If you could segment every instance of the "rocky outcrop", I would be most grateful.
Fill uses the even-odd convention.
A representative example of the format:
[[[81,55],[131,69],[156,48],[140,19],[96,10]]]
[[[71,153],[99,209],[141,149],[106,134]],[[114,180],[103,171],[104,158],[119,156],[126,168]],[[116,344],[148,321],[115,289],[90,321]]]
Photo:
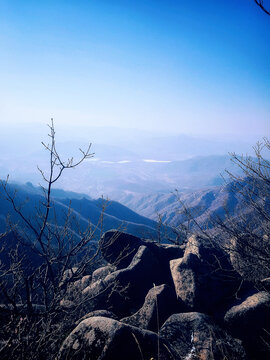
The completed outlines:
[[[102,241],[101,252],[104,259],[110,264],[112,264],[118,268],[116,269],[121,269],[128,266],[141,245],[143,245],[143,241],[139,238],[135,236],[129,234],[125,234],[119,231],[115,230],[111,230],[106,232],[103,236]]]
[[[261,342],[270,343],[267,337],[270,332],[269,325],[269,294],[266,290],[254,295],[254,286],[246,282],[242,287],[241,278],[232,266],[229,257],[222,249],[208,241],[191,236],[184,250],[182,246],[159,244],[114,231],[105,234],[103,241],[103,254],[110,264],[95,271],[90,278],[81,281],[76,287],[79,299],[82,305],[78,319],[75,323],[76,327],[64,342],[58,359],[79,359],[88,358],[101,360],[142,359],[212,359],[245,359],[247,354],[248,359],[269,359],[269,351]],[[66,307],[74,306],[74,300],[71,305],[66,299]],[[117,252],[124,256],[123,260],[117,256]],[[116,243],[111,241],[112,237],[117,238]],[[237,296],[243,299],[237,300]]]
[[[178,306],[175,291],[167,285],[164,284],[150,289],[146,297],[143,305],[140,310],[131,316],[123,319],[121,321],[128,324],[139,327],[139,328],[153,331],[158,332],[160,328],[164,322],[169,316],[173,314],[178,310],[179,311],[180,307]],[[183,309],[184,311],[184,304]]]
[[[92,279],[91,275],[86,275],[84,276],[80,279],[76,281],[73,283],[74,291],[78,291],[82,290],[81,291],[87,287],[91,283]]]
[[[89,298],[94,306],[91,310],[95,310],[107,308],[120,317],[126,316],[132,311],[137,310],[143,303],[146,295],[148,291],[153,285],[155,283],[159,284],[160,278],[162,278],[158,261],[149,249],[142,245],[138,250],[130,264],[127,268],[118,270],[106,276],[104,280],[98,280],[97,282],[93,283],[83,291],[84,296]]]
[[[75,324],[78,325],[84,320],[93,317],[104,317],[116,320],[118,320],[117,316],[111,312],[107,310],[97,310],[88,313],[78,320]]]
[[[216,311],[217,307],[221,306],[225,303],[232,300],[239,286],[241,281],[240,277],[232,267],[227,256],[217,245],[215,246],[208,241],[199,240],[193,236],[188,241],[183,258],[172,260],[170,262],[171,272],[177,296],[190,310],[209,313]]]
[[[161,261],[166,259],[166,261],[177,258],[182,257],[184,252],[184,247],[177,245],[163,244],[155,243],[152,241],[147,240],[143,240],[135,236],[129,234],[123,233],[117,230],[111,230],[106,232],[103,236],[101,244],[101,252],[104,259],[110,264],[114,265],[117,269],[121,269],[126,267],[129,265],[141,245],[145,246],[149,248]]]
[[[175,259],[183,256],[184,250],[182,246],[155,243],[152,241],[146,240],[142,240],[132,235],[122,233],[116,230],[110,230],[103,235],[101,250],[104,259],[119,270],[128,267],[141,246],[145,246],[152,253],[159,265],[159,271],[158,282],[159,284],[166,283],[172,284],[171,274],[170,273],[169,260]]]
[[[102,267],[95,270],[92,275],[92,283],[97,282],[95,281],[103,280],[106,276],[115,271],[116,271],[116,267],[115,267],[111,265],[107,265],[107,266]]]
[[[165,340],[160,339],[158,335],[152,332],[144,330],[104,317],[91,317],[81,322],[64,341],[59,353],[58,360],[64,360],[68,359],[79,360],[88,358],[102,360],[110,360],[117,359],[119,360],[158,359],[162,360],[173,359],[171,353],[170,346]]]
[[[160,252],[164,258],[166,258],[167,261],[169,261],[173,259],[179,258],[183,256],[185,248],[185,245],[181,245],[163,244],[159,244],[157,245],[160,250]],[[152,245],[153,247],[153,243],[151,243]],[[147,245],[147,242],[146,243]]]
[[[226,325],[233,335],[242,339],[249,352],[256,356],[260,356],[259,359],[269,359],[270,329],[270,295],[267,291],[262,291],[246,298],[246,299],[239,304],[234,306],[226,312],[224,319]]]
[[[69,309],[75,306],[82,298],[83,290],[91,284],[92,279],[91,275],[86,275],[82,277],[82,278],[72,282],[69,282],[73,275],[73,273],[66,272],[65,278],[64,276],[61,284],[64,288],[66,282],[66,293],[64,299],[61,300],[60,305],[64,308]]]
[[[193,312],[189,313],[175,314],[170,317],[161,328],[160,335],[162,337],[168,341],[177,353],[180,359],[195,359],[208,360],[212,359],[219,360],[227,359],[234,360],[246,359],[245,352],[241,344],[241,341],[234,339],[212,321],[210,317],[204,314]]]
[[[131,235],[127,235],[116,231],[111,231],[104,234],[102,250],[105,257],[116,265],[108,265],[93,271],[91,283],[87,286],[82,288],[81,294],[78,288],[73,286],[75,293],[70,291],[61,303],[65,308],[71,308],[74,304],[75,297],[80,298],[85,305],[87,312],[104,309],[108,309],[120,317],[127,316],[137,311],[143,304],[148,291],[152,288],[154,283],[157,286],[163,283],[172,285],[169,266],[169,259],[183,254],[183,250],[180,246],[158,244],[148,241],[143,241]],[[117,252],[120,252],[124,258],[118,261]],[[136,250],[135,254],[130,261],[130,255]],[[128,266],[122,267],[128,263]]]

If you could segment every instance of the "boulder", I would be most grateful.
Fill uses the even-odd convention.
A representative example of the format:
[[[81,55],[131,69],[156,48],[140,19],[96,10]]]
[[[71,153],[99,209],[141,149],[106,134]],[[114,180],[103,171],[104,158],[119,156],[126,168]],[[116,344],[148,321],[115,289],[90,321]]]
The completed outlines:
[[[232,267],[226,254],[222,249],[206,240],[200,240],[194,236],[189,239],[185,251],[183,258],[172,260],[170,262],[171,273],[174,284],[177,297],[183,301],[190,310],[195,311],[210,313],[216,312],[218,307],[223,307],[233,299],[241,283],[241,279],[239,275]]]
[[[107,276],[104,280],[106,284],[113,284],[117,288],[110,295],[110,302],[113,306],[112,311],[119,315],[124,312],[128,315],[138,310],[142,305],[148,291],[153,285],[155,282],[159,286],[160,272],[159,263],[151,251],[146,246],[141,246],[137,252],[129,266],[125,269],[119,270]]]
[[[92,311],[106,309],[107,305],[106,300],[108,295],[107,294],[109,290],[109,289],[106,285],[103,280],[99,280],[93,283],[92,283],[82,291],[81,296],[82,294],[82,303],[84,308],[87,313]]]
[[[159,338],[157,334],[128,325],[115,320],[103,317],[92,317],[82,321],[72,332],[66,339],[62,345],[57,360],[69,359],[78,360],[84,359],[99,360],[120,360],[157,359],[164,360],[175,359],[172,354],[169,345],[166,341]]]
[[[91,283],[92,279],[91,275],[86,275],[84,276],[80,279],[74,282],[73,285],[74,291],[81,291],[85,288]]]
[[[115,267],[111,265],[107,265],[107,266],[102,267],[95,270],[92,275],[92,281],[93,283],[99,280],[103,280],[106,276],[115,271],[116,271],[116,267]]]
[[[127,267],[130,263],[136,253],[138,249],[143,243],[141,239],[135,236],[115,230],[110,230],[105,233],[102,238],[101,243],[101,253],[104,259],[109,263],[115,265],[117,269],[121,269]]]
[[[74,301],[69,300],[65,298],[61,300],[60,301],[60,305],[62,309],[68,310],[74,308],[76,305]]]
[[[91,275],[87,275],[76,281],[69,284],[64,298],[60,301],[60,305],[64,308],[71,308],[82,302],[83,299],[85,298],[84,293],[87,289],[91,288],[91,297],[92,297],[99,293],[101,288],[103,289],[102,285],[104,284],[101,281],[97,282],[92,285],[91,284]]]
[[[175,291],[167,285],[163,284],[164,285],[156,286],[149,290],[144,303],[141,309],[137,312],[131,316],[123,319],[121,321],[127,324],[151,331],[158,332],[160,328],[164,322],[169,316],[178,311],[181,311],[180,307],[177,301]]]
[[[159,264],[160,270],[160,283],[165,283],[173,285],[170,272],[169,261],[172,259],[178,258],[183,255],[183,246],[163,244],[161,244],[148,240],[142,240],[132,235],[115,230],[110,230],[103,235],[102,242],[101,251],[103,258],[111,264],[115,265],[118,270],[128,267],[140,246],[145,246],[152,252]]]
[[[167,260],[168,261],[182,257],[184,253],[185,247],[184,245],[163,244],[157,244],[158,248],[159,247],[162,254]]]
[[[270,294],[264,290],[260,292],[248,297],[243,301],[237,305],[233,306],[230,310],[226,312],[224,319],[226,325],[233,335],[243,340],[243,343],[248,352],[257,358],[262,359],[270,359],[270,350],[269,346],[270,342]]]
[[[69,282],[72,276],[69,279],[66,274],[66,278],[61,282],[61,286],[66,286],[66,293],[64,299],[62,299],[60,303],[62,307],[69,308],[73,307],[77,303],[81,301],[82,293],[83,290],[90,285],[92,279],[91,275],[86,275],[82,277],[82,278],[72,282]],[[72,274],[71,271],[70,273],[66,273],[68,274]]]
[[[160,336],[167,340],[177,353],[180,359],[223,360],[223,359],[238,360],[246,358],[245,353],[240,340],[234,339],[218,326],[214,324],[213,320],[208,316],[204,314],[195,312],[190,313],[174,314],[163,325],[160,332]]]
[[[90,301],[88,307],[90,312],[91,311],[102,309],[107,309],[111,311],[121,318],[122,317],[128,316],[138,310],[142,305],[149,289],[155,284],[159,285],[162,277],[160,273],[161,271],[158,261],[149,249],[142,245],[138,250],[130,264],[127,268],[118,270],[106,276],[104,280],[100,280],[90,285],[83,291],[83,295],[89,298]]]
[[[68,283],[69,283],[72,278],[75,278],[76,273],[78,269],[77,267],[73,267],[73,268],[68,269],[64,271],[61,281],[59,285],[62,286]]]
[[[95,317],[99,316],[109,318],[116,320],[118,320],[117,316],[111,312],[107,310],[95,310],[97,311],[93,311],[86,314],[75,323],[76,326],[80,324],[79,323],[86,319],[90,318],[91,317]]]

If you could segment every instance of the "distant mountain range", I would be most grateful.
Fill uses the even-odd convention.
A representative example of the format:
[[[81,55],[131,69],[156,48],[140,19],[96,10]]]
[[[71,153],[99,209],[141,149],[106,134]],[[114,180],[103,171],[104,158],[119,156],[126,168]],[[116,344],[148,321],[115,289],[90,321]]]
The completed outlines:
[[[69,230],[73,232],[75,236],[79,236],[78,228],[82,233],[90,223],[93,229],[96,227],[96,239],[98,239],[101,231],[105,231],[111,229],[121,229],[126,231],[131,234],[139,235],[145,238],[157,239],[157,232],[158,224],[154,221],[138,214],[119,203],[112,201],[108,201],[101,199],[94,200],[82,194],[77,194],[56,189],[52,193],[52,199],[54,207],[50,213],[49,222],[52,226],[64,227],[66,219],[67,213],[71,212],[69,225]],[[41,189],[32,185],[30,182],[24,185],[16,184],[7,184],[7,191],[12,195],[17,206],[20,206],[26,219],[30,221],[33,226],[37,228],[40,218],[46,209],[41,205],[44,200]],[[6,200],[3,188],[0,188],[0,229],[2,233],[6,230],[7,222],[11,223],[20,229],[25,229],[24,224],[19,215],[14,210],[10,202]],[[102,214],[102,224],[100,221]]]
[[[155,193],[146,195],[128,194],[119,200],[124,204],[142,215],[152,219],[158,221],[161,215],[163,223],[175,227],[188,222],[188,219],[194,219],[190,225],[193,226],[195,222],[205,229],[210,229],[216,226],[215,218],[225,222],[227,214],[231,217],[237,217],[241,214],[248,214],[252,220],[256,225],[256,219],[252,214],[252,207],[248,207],[241,194],[236,188],[234,182],[221,186],[217,186],[194,191],[182,191],[170,193]],[[244,188],[249,187],[247,179],[243,183]],[[254,186],[254,179],[253,181],[251,187]],[[268,201],[265,206],[269,206]],[[240,191],[243,191],[242,186]]]
[[[246,153],[252,150],[251,146],[255,144],[259,140],[256,136],[249,139],[236,138],[232,136],[219,138],[215,136],[198,136],[176,133],[172,130],[168,129],[168,133],[126,128],[100,127],[79,127],[75,122],[70,126],[66,125],[64,126],[58,125],[56,120],[55,124],[57,145],[64,151],[64,155],[73,155],[73,151],[91,142],[93,145],[93,150],[98,158],[108,158],[104,160],[122,160],[128,156],[134,155],[138,158],[153,158],[161,160],[181,160],[196,156],[223,155],[233,151],[237,153]],[[42,149],[41,145],[41,141],[48,142],[48,129],[45,122],[43,127],[39,124],[28,124],[12,126],[7,123],[1,125],[1,141],[0,146],[1,158],[6,157],[12,158],[20,156],[28,157]]]
[[[164,222],[173,226],[177,226],[188,219],[184,211],[184,206],[186,207],[194,219],[201,224],[206,222],[214,214],[224,214],[224,206],[229,205],[230,210],[233,214],[237,205],[237,201],[234,195],[221,187],[213,187],[207,189],[192,191],[169,193],[150,194],[143,196],[134,196],[130,195],[122,198],[121,200],[124,204],[132,209],[136,209],[137,212],[149,218],[158,220],[158,216],[161,215]]]
[[[70,210],[69,230],[73,232],[75,237],[79,237],[79,231],[83,232],[89,224],[96,229],[96,239],[100,237],[100,232],[112,229],[121,229],[131,234],[145,238],[157,240],[159,235],[157,231],[161,230],[161,237],[165,242],[168,238],[175,239],[172,228],[188,223],[188,220],[193,219],[190,223],[191,229],[196,223],[203,228],[210,229],[216,227],[215,218],[226,222],[226,216],[235,217],[245,213],[253,221],[256,228],[256,219],[252,213],[252,209],[247,206],[241,195],[235,188],[235,183],[231,182],[224,186],[214,186],[197,190],[187,190],[171,192],[147,193],[149,194],[134,192],[123,193],[120,199],[121,203],[100,198],[93,199],[84,194],[70,192],[59,189],[53,189],[52,196],[54,207],[49,218],[49,223],[53,226],[64,227],[67,214]],[[36,227],[39,220],[38,216],[44,212],[44,207],[39,205],[44,201],[41,188],[33,186],[31,182],[24,184],[8,184],[7,191],[11,194],[16,194],[15,203],[19,206],[23,203],[23,212],[26,218]],[[7,222],[14,224],[19,228],[23,229],[23,223],[8,201],[4,199],[3,188],[0,188],[0,231],[5,232]],[[248,180],[242,183],[244,187],[248,187]],[[159,225],[162,218],[162,226]],[[267,201],[266,206],[270,207]],[[253,181],[251,186],[255,186]]]
[[[191,210],[201,223],[207,222],[208,213],[222,213],[223,204],[227,204],[232,212],[237,211],[238,202],[227,188],[220,187],[227,175],[225,169],[237,174],[241,171],[230,160],[229,151],[244,153],[251,149],[250,143],[194,137],[185,135],[162,135],[127,129],[85,129],[84,136],[81,140],[75,139],[68,141],[65,133],[57,144],[59,153],[63,155],[63,159],[79,156],[78,148],[85,148],[87,137],[94,142],[91,150],[95,154],[93,158],[86,161],[74,170],[64,172],[57,184],[58,188],[52,191],[59,225],[63,224],[63,213],[67,212],[70,202],[75,217],[82,228],[86,227],[89,221],[96,226],[102,210],[102,201],[98,198],[103,196],[112,200],[107,205],[104,215],[104,230],[125,225],[125,230],[141,237],[156,237],[157,213],[163,214],[164,221],[171,225],[177,225],[184,220],[179,211],[179,202],[173,193],[178,188],[180,198]],[[3,130],[3,138],[1,143],[0,178],[5,178],[9,172],[11,180],[18,182],[21,185],[10,184],[10,192],[18,188],[17,200],[22,203],[27,196],[28,200],[24,207],[29,217],[35,215],[35,210],[42,199],[42,194],[38,184],[42,179],[36,165],[46,172],[48,168],[48,153],[43,149],[38,139],[46,141],[46,131],[34,129],[24,129],[19,133],[9,134],[10,129]],[[0,199],[0,208],[1,230],[5,227],[6,216],[10,212],[14,221],[20,221],[6,201]],[[35,141],[29,142],[29,136]]]
[[[222,184],[221,175],[227,167],[231,171],[234,167],[227,152],[246,153],[252,150],[251,143],[239,141],[239,139],[231,140],[202,137],[197,137],[180,134],[171,135],[146,132],[134,129],[92,128],[85,128],[81,139],[75,138],[75,134],[56,133],[58,152],[66,159],[72,157],[79,157],[79,148],[85,149],[88,140],[93,142],[91,149],[95,154],[93,158],[83,164],[74,171],[65,173],[58,183],[58,187],[75,192],[82,192],[94,198],[103,195],[117,201],[124,195],[128,193],[148,194],[155,192],[167,192],[172,191],[176,188],[180,190],[187,189],[197,189]],[[12,180],[25,183],[30,180],[33,184],[38,185],[41,180],[40,174],[36,169],[37,164],[45,172],[48,168],[48,153],[42,148],[41,141],[48,142],[46,127],[42,128],[18,129],[2,129],[2,135],[0,147],[1,154],[0,165],[0,178],[10,174]],[[73,141],[67,141],[68,137]]]
[[[178,189],[180,190],[189,189],[193,190],[211,186],[216,186],[222,184],[223,180],[221,174],[226,177],[225,169],[236,173],[240,170],[230,161],[230,157],[226,155],[199,156],[185,160],[171,161],[160,160],[159,158],[149,158],[139,159],[132,157],[127,158],[114,155],[110,157],[98,158],[97,156],[85,162],[74,171],[70,171],[63,174],[58,183],[58,187],[67,191],[82,192],[94,198],[104,196],[117,201],[121,201],[122,197],[130,193],[144,194],[163,192],[168,192]],[[35,184],[39,183],[41,179],[40,174],[37,170],[34,172],[35,167],[33,163],[33,158],[22,159],[14,159],[10,162],[6,161],[0,169],[0,177],[6,177],[9,167],[12,180],[23,182],[30,181]],[[47,154],[42,152],[35,156],[36,162],[46,173],[47,165]]]
[[[123,198],[129,195],[142,195],[154,193],[164,193],[173,191],[177,189],[181,191],[186,190],[195,190],[223,184],[225,180],[221,177],[227,177],[225,170],[226,169],[235,173],[240,173],[240,171],[230,160],[229,156],[225,155],[223,156],[214,156],[200,157],[179,161],[166,162],[153,159],[147,159],[138,161],[106,163],[101,161],[94,161],[88,164],[84,164],[78,173],[74,174],[75,184],[80,180],[86,191],[94,196],[103,194],[117,201],[123,202]],[[69,181],[67,178],[64,186],[68,186]]]

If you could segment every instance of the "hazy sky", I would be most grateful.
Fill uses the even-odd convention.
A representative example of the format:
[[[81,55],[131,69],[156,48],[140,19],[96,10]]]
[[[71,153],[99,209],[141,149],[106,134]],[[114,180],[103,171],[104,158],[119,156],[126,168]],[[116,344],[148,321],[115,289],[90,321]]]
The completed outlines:
[[[18,123],[39,123],[43,125],[53,116],[62,127],[64,123],[76,130],[76,126],[111,126],[181,133],[206,134],[238,134],[259,136],[270,135],[270,18],[255,5],[253,0],[135,0],[65,0],[44,1],[16,0],[0,0],[0,122],[16,127]]]

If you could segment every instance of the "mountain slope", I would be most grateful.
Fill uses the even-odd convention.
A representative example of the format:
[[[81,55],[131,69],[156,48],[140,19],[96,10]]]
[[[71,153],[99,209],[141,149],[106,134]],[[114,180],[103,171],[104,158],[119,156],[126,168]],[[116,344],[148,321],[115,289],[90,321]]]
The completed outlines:
[[[212,228],[216,223],[211,220],[219,218],[224,221],[228,213],[231,216],[238,216],[244,213],[246,214],[252,210],[242,198],[240,191],[236,191],[234,181],[224,186],[219,186],[193,191],[182,191],[171,193],[164,193],[141,195],[130,193],[120,199],[120,201],[140,214],[157,221],[160,214],[164,223],[171,226],[178,226],[183,223],[187,222],[188,218],[193,219],[200,225],[206,228]],[[248,187],[248,181],[243,185]]]
[[[69,224],[70,230],[77,232],[78,226],[83,232],[90,223],[93,228],[97,226],[97,237],[101,230],[101,225],[100,220],[103,215],[102,231],[105,231],[113,228],[118,229],[125,229],[127,232],[145,237],[154,238],[157,236],[157,223],[140,215],[120,204],[116,202],[108,203],[106,209],[103,209],[103,203],[107,204],[103,199],[94,200],[87,198],[80,198],[79,194],[76,199],[63,198],[64,195],[73,195],[70,193],[61,192],[61,198],[53,197],[54,211],[50,211],[49,223],[54,226],[64,227],[67,215],[70,211]],[[22,209],[25,216],[35,227],[38,227],[38,222],[45,210],[44,206],[40,206],[45,199],[40,194],[40,189],[34,187],[30,185],[9,184],[6,189],[10,194],[15,196],[14,200],[17,206],[21,206],[23,203]],[[4,199],[3,187],[0,190],[0,223],[1,231],[5,231],[7,218],[12,223],[23,228],[23,223],[19,216],[14,210],[8,201]],[[55,191],[56,195],[59,195],[59,192]]]

